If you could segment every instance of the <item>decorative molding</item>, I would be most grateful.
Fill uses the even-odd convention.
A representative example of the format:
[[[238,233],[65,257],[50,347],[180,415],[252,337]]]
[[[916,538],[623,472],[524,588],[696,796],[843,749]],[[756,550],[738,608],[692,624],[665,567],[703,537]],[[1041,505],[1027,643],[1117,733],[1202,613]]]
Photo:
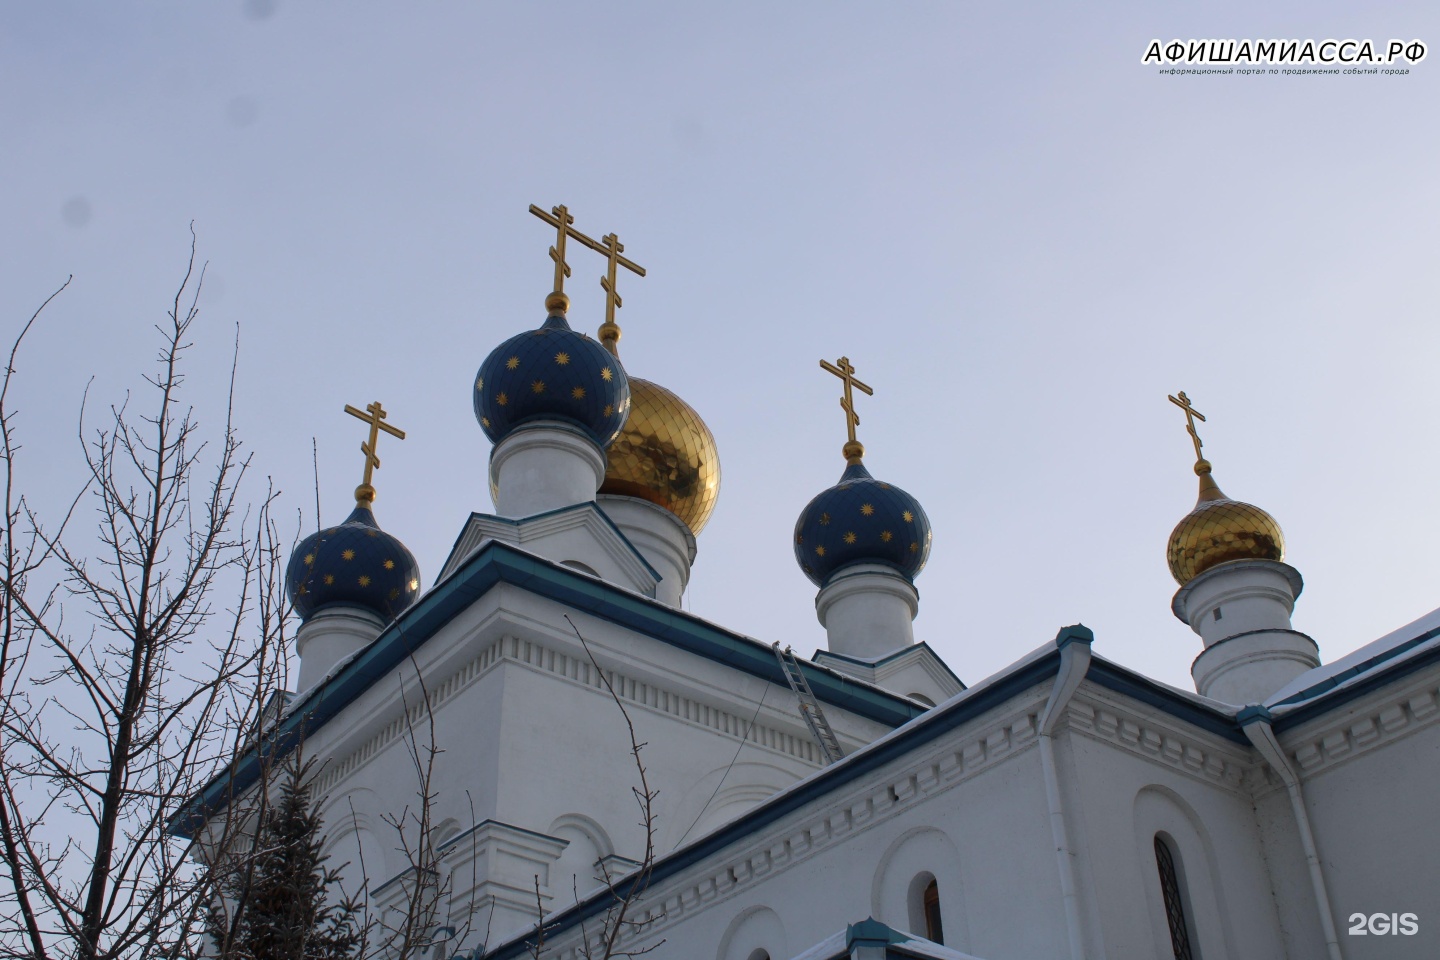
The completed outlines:
[[[1049,685],[1041,685],[1012,699],[1003,714],[984,716],[966,734],[944,738],[908,756],[905,763],[885,775],[871,778],[835,795],[820,809],[809,809],[799,819],[782,821],[773,828],[758,832],[729,855],[710,858],[673,879],[654,885],[633,914],[643,932],[621,935],[622,950],[655,940],[690,914],[743,892],[752,882],[784,871],[857,834],[883,824],[922,800],[933,798],[1033,747],[1037,741],[1038,720]],[[553,934],[549,942],[556,960],[582,960],[578,925]]]
[[[1164,715],[1134,710],[1123,701],[1090,684],[1085,684],[1073,701],[1063,722],[1073,731],[1152,762],[1157,762],[1185,775],[1242,794],[1246,793],[1246,777],[1258,763],[1253,753],[1246,748],[1184,728],[1181,724],[1166,722]]]
[[[508,637],[504,637],[487,646],[477,655],[437,684],[428,687],[428,703],[419,703],[385,723],[381,728],[363,741],[360,746],[338,761],[328,763],[316,779],[316,792],[320,795],[331,794],[339,782],[361,769],[414,725],[425,723],[426,712],[437,710],[462,690],[468,687],[497,664],[501,658],[501,650]]]
[[[1281,735],[1280,740],[1288,754],[1293,758],[1302,777],[1309,777],[1388,745],[1394,741],[1440,721],[1440,670],[1431,669],[1417,674],[1408,682],[1382,688],[1383,696],[1354,701],[1345,709],[1322,715]]]
[[[783,871],[863,831],[879,826],[921,801],[931,799],[1031,748],[1037,742],[1038,720],[1048,693],[1048,683],[1017,696],[1006,704],[1004,713],[981,717],[977,723],[911,755],[886,774],[838,794],[800,820],[787,820],[754,836],[728,856],[718,856],[650,890],[636,918],[651,921],[640,935],[621,938],[631,948],[656,940],[692,913],[744,891],[752,882]],[[1245,797],[1252,777],[1261,766],[1249,749],[1165,721],[1165,717],[1140,710],[1089,682],[1083,684],[1062,721],[1073,733],[1115,746],[1149,764],[1156,764]],[[552,936],[555,960],[582,960],[576,928]]]
[[[747,737],[748,744],[788,756],[817,767],[822,766],[818,746],[805,734],[758,722],[750,723],[750,716],[722,709],[648,680],[641,680],[616,670],[605,670],[605,676],[623,701],[735,739]],[[499,664],[508,661],[535,669],[586,687],[603,690],[605,686],[588,657],[576,657],[540,643],[507,634],[485,648],[442,681],[429,687],[429,710],[436,710]],[[333,792],[338,783],[359,770],[413,726],[424,722],[426,705],[419,704],[409,709],[409,716],[396,716],[342,759],[328,764],[316,781],[316,790],[322,795]]]

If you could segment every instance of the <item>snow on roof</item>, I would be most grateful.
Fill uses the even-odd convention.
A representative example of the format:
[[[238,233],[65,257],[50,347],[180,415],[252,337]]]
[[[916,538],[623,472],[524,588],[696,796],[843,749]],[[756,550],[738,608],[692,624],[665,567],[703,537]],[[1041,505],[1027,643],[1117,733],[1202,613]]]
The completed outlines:
[[[888,926],[872,918],[868,918],[832,935],[792,958],[798,960],[849,960],[855,947],[885,947],[887,957],[921,958],[925,960],[980,960],[976,957],[934,943],[928,940]]]
[[[1265,705],[1278,715],[1292,710],[1324,694],[1353,685],[1378,671],[1398,664],[1440,646],[1440,608],[1328,664],[1324,664],[1305,672],[1267,699]]]

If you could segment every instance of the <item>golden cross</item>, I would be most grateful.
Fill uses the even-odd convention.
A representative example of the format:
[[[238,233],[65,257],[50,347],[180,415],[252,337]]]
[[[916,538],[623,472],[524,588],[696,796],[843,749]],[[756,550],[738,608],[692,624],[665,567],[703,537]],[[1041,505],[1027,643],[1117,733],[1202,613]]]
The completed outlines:
[[[547,308],[552,308],[552,299],[564,298],[564,279],[571,276],[571,268],[565,259],[565,252],[567,237],[573,237],[588,247],[603,253],[604,249],[592,239],[572,227],[574,220],[565,205],[555,206],[550,214],[532,203],[528,211],[558,230],[556,244],[549,249],[549,255],[555,263],[554,289],[547,301]],[[558,305],[562,312],[568,307],[568,298]]]
[[[616,234],[612,233],[602,237],[601,245],[593,248],[607,256],[608,264],[607,275],[601,278],[601,286],[607,293],[606,319],[599,332],[601,339],[614,350],[613,343],[619,339],[620,333],[619,327],[615,323],[615,310],[623,305],[622,299],[616,290],[617,266],[623,266],[642,277],[646,275],[646,269],[620,255],[624,249]]]
[[[857,463],[863,455],[863,445],[857,441],[855,428],[861,422],[854,409],[852,387],[857,388],[866,394],[873,396],[873,389],[854,377],[855,369],[848,359],[842,356],[838,360],[837,365],[833,365],[822,359],[819,366],[840,378],[844,385],[844,394],[839,403],[846,413],[848,441],[844,448],[844,454],[848,462]]]
[[[364,412],[347,403],[344,408],[345,412],[369,424],[370,428],[368,440],[361,444],[361,450],[366,456],[364,474],[362,483],[356,490],[355,495],[358,504],[370,504],[375,498],[375,491],[371,483],[374,468],[380,467],[381,462],[376,453],[379,431],[383,430],[391,435],[403,440],[406,436],[405,432],[383,421],[387,414],[378,400],[367,405]]]
[[[1202,443],[1194,425],[1195,420],[1206,421],[1205,416],[1193,408],[1192,404],[1185,392],[1181,391],[1178,396],[1168,396],[1169,401],[1180,407],[1185,413],[1187,420],[1187,430],[1192,438],[1197,458],[1197,464],[1205,461],[1201,451]]]

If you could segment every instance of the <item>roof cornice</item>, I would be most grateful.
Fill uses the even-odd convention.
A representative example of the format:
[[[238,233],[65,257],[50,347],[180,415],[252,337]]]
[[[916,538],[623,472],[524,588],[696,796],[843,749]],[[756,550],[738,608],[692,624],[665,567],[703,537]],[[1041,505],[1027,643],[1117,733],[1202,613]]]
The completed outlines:
[[[777,684],[787,683],[772,648],[750,637],[727,631],[705,620],[544,559],[493,539],[481,547],[450,576],[384,629],[377,639],[309,692],[271,729],[181,807],[167,825],[172,834],[190,839],[205,820],[255,784],[267,766],[288,754],[296,745],[317,732],[380,679],[388,675],[458,615],[500,583],[506,583]],[[923,713],[925,709],[905,698],[802,661],[801,668],[818,700],[890,727],[896,727]]]

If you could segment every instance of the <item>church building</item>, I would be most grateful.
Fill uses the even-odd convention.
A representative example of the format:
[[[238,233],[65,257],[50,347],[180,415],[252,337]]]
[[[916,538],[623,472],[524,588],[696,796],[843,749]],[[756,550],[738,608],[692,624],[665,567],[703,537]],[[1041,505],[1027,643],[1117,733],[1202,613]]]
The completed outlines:
[[[554,230],[554,284],[542,322],[495,345],[472,383],[477,424],[493,444],[488,471],[495,514],[469,514],[430,586],[401,540],[378,525],[372,471],[382,433],[402,438],[379,403],[349,411],[369,424],[365,476],[348,520],[303,539],[287,567],[300,660],[295,689],[263,738],[192,801],[173,830],[200,838],[261,787],[276,761],[300,750],[312,765],[331,859],[381,928],[397,929],[423,908],[425,957],[491,960],[640,956],[663,960],[1282,960],[1440,957],[1440,844],[1432,823],[1440,776],[1440,610],[1327,664],[1314,640],[1290,625],[1303,584],[1272,514],[1222,493],[1202,449],[1191,399],[1177,395],[1195,448],[1199,499],[1170,534],[1166,557],[1178,586],[1170,607],[1195,633],[1194,690],[1174,688],[1107,659],[1086,626],[1063,626],[995,675],[963,681],[925,642],[916,585],[932,546],[930,519],[899,477],[873,477],[856,436],[856,394],[871,394],[848,357],[820,363],[838,382],[848,428],[835,483],[798,509],[792,543],[828,641],[814,656],[735,632],[682,609],[698,542],[720,495],[719,450],[703,418],[672,390],[624,368],[619,349],[620,269],[643,275],[614,234],[592,240],[565,207],[530,209]],[[571,326],[564,284],[577,245],[605,259],[606,317],[593,338]]]

